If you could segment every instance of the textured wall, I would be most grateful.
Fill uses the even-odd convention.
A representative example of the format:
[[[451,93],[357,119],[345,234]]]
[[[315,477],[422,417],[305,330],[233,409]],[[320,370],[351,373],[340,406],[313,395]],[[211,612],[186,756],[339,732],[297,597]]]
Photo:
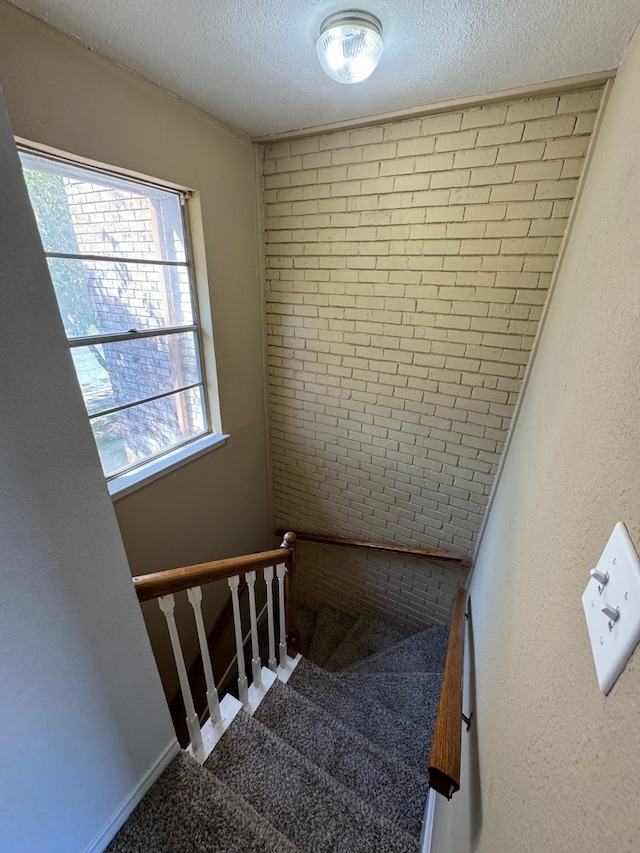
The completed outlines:
[[[263,154],[268,300],[270,419],[276,518],[281,525],[449,549],[470,557],[492,485],[573,200],[601,94],[599,89],[520,101],[264,146]],[[345,570],[350,566],[357,591],[335,593],[353,608],[360,606],[366,575],[379,590],[378,603],[396,588],[401,565],[391,560],[375,566],[347,553],[334,558]],[[456,571],[435,583],[436,601],[424,602],[428,619],[446,618],[460,573]],[[310,553],[316,575],[322,564]]]
[[[439,853],[548,853],[552,850],[634,853],[639,849],[640,827],[637,780],[640,769],[640,655],[637,651],[607,698],[599,691],[580,598],[589,576],[617,520],[625,523],[636,548],[640,550],[640,338],[640,290],[638,285],[640,216],[640,104],[636,87],[640,70],[640,40],[637,34],[614,84],[552,298],[547,317],[470,586],[474,618],[466,705],[475,706],[476,730],[465,737],[463,792],[440,810]]]

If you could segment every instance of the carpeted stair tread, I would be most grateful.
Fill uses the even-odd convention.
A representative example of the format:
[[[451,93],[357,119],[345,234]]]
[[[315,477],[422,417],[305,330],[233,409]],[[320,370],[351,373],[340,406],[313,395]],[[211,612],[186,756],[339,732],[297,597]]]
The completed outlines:
[[[383,705],[392,711],[401,710],[402,715],[421,728],[430,730],[434,727],[443,673],[439,672],[422,672],[363,674],[344,672],[339,673],[351,691],[363,694],[368,691]]]
[[[375,808],[378,813],[391,820],[414,837],[419,838],[428,786],[428,777],[385,753],[354,729],[339,721],[315,703],[281,682],[276,682],[255,713],[254,717],[324,770]]]
[[[270,819],[301,850],[311,853],[418,853],[419,846],[416,839],[376,812],[372,807],[309,760],[257,720],[240,711],[207,761],[205,766]]]
[[[342,673],[329,673],[303,658],[294,671],[289,681],[289,685],[338,719],[356,730],[390,755],[421,772],[427,768],[432,734],[430,730],[422,729],[401,713],[389,709],[379,702],[369,689],[364,693],[349,684],[349,679],[343,677]]]
[[[314,663],[323,666],[325,662],[342,640],[351,627],[355,622],[357,617],[334,608],[325,604],[319,610],[307,658]]]
[[[393,673],[428,672],[441,672],[444,667],[449,630],[447,626],[436,625],[426,630],[398,643],[392,647],[363,659],[345,668],[344,672],[363,674],[369,674],[386,672]]]
[[[344,637],[341,643],[327,659],[322,666],[328,671],[338,671],[352,664],[361,659],[385,650],[413,636],[416,632],[412,629],[390,621],[369,611],[361,614]]]
[[[241,853],[295,853],[299,849],[249,804],[184,753],[180,753],[163,773],[132,814],[106,849],[105,853]]]

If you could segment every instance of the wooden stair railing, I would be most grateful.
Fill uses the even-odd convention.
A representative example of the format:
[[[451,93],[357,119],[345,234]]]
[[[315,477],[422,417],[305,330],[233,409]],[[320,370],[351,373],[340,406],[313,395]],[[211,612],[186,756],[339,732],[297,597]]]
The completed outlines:
[[[461,744],[463,719],[470,725],[462,710],[463,694],[465,611],[466,590],[460,587],[456,593],[442,684],[432,743],[429,766],[429,786],[449,800],[460,787]]]
[[[306,541],[321,544],[333,545],[358,549],[391,553],[401,555],[455,562],[462,562],[464,558],[452,552],[438,549],[426,548],[419,548],[392,543],[385,543],[341,537],[329,535],[297,531],[295,534],[297,541]],[[276,536],[281,536],[285,534],[285,530],[280,528],[275,531]]]
[[[238,674],[238,691],[241,703],[249,708],[249,684],[245,669],[243,636],[239,600],[240,579],[245,580],[249,595],[250,629],[253,685],[259,689],[262,685],[262,667],[259,655],[258,627],[255,594],[256,572],[263,568],[266,587],[266,600],[269,652],[269,668],[275,672],[279,665],[286,669],[288,653],[294,655],[298,652],[299,636],[296,627],[293,579],[295,569],[296,535],[287,531],[280,547],[276,549],[134,577],[133,582],[140,603],[156,598],[166,619],[186,713],[186,723],[194,755],[198,760],[205,761],[204,745],[174,615],[174,593],[186,591],[194,613],[206,685],[207,702],[213,726],[221,721],[218,693],[213,675],[208,641],[201,608],[202,595],[201,586],[220,580],[227,579],[231,592],[231,610],[233,614]],[[273,596],[274,573],[277,580],[279,616],[279,641],[277,658]]]

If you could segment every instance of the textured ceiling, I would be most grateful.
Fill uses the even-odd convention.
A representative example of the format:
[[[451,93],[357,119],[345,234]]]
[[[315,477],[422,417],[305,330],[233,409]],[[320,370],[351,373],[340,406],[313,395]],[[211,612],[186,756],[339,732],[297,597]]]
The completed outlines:
[[[430,104],[617,67],[640,17],[640,0],[492,0],[355,0],[214,0],[13,0],[14,4],[244,132],[256,136]],[[378,16],[383,25],[385,46],[380,65],[369,80],[352,86],[337,85],[322,73],[315,54],[315,42],[322,20],[332,12],[363,7]]]

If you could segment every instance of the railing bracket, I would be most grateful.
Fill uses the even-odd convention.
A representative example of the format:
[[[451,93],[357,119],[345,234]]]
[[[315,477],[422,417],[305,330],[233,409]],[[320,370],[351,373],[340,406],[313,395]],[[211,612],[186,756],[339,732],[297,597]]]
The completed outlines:
[[[471,712],[469,716],[466,716],[463,712],[462,714],[462,718],[463,720],[466,725],[466,730],[469,731],[471,727],[473,718],[473,712]]]

